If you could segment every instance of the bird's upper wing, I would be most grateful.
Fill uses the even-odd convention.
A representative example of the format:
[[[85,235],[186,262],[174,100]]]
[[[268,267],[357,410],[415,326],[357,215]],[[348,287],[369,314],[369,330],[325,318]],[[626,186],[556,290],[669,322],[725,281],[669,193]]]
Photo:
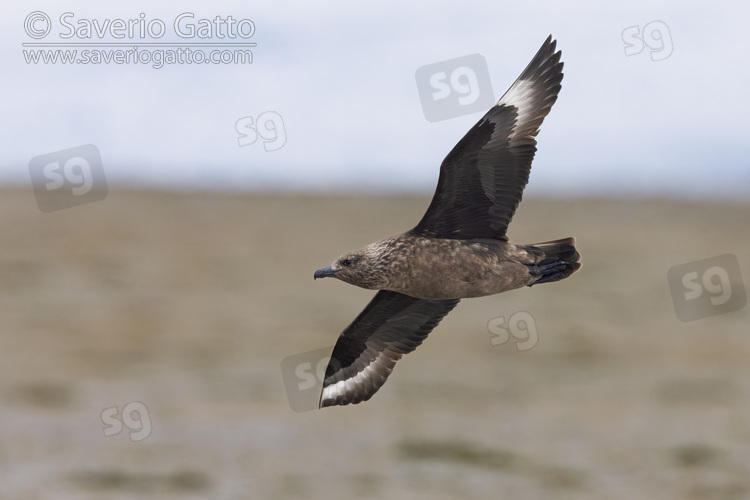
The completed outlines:
[[[443,161],[436,191],[429,207],[423,218],[411,232],[423,236],[456,239],[491,238],[506,240],[507,227],[521,199],[523,190],[528,181],[531,164],[536,151],[536,136],[544,118],[549,112],[561,88],[563,62],[560,62],[561,52],[555,52],[556,43],[550,36],[520,76],[504,95],[458,143]]]
[[[381,290],[358,316],[341,334],[334,348],[326,370],[319,407],[353,404],[368,400],[385,382],[397,360],[417,348],[443,317],[458,304],[459,299],[433,301],[414,298],[397,292]]]

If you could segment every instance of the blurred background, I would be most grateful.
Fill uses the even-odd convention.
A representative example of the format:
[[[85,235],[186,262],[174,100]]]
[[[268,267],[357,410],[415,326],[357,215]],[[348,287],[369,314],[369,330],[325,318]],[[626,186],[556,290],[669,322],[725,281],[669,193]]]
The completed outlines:
[[[426,498],[461,498],[490,495],[517,498],[750,498],[750,345],[746,286],[750,265],[750,148],[745,136],[750,76],[738,38],[749,8],[727,2],[688,6],[679,2],[575,3],[437,2],[428,7],[389,2],[311,4],[288,2],[257,4],[218,1],[115,5],[75,2],[5,7],[0,32],[3,75],[0,180],[0,498]],[[317,410],[305,405],[306,375],[373,294],[335,281],[313,282],[312,273],[345,252],[416,225],[430,201],[442,158],[508,87],[551,33],[566,62],[563,89],[541,132],[529,186],[508,234],[518,244],[576,236],[584,267],[567,281],[462,302],[416,351],[400,361],[386,385],[365,405]]]

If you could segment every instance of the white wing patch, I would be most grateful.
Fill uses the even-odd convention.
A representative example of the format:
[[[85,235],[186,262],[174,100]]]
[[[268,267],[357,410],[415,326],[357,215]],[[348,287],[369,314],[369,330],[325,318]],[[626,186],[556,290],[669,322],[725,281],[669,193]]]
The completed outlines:
[[[514,131],[525,128],[523,126],[531,117],[531,111],[533,108],[533,101],[535,94],[533,86],[534,82],[531,80],[517,80],[509,90],[508,90],[495,105],[508,105],[517,107],[517,119]],[[515,137],[512,134],[511,138]]]
[[[321,404],[327,401],[333,401],[338,397],[354,391],[368,379],[374,375],[380,378],[381,376],[378,372],[378,365],[385,366],[381,361],[381,357],[385,355],[385,351],[380,353],[378,357],[374,360],[361,371],[352,377],[337,382],[324,388],[321,397]],[[388,369],[389,374],[392,370]]]

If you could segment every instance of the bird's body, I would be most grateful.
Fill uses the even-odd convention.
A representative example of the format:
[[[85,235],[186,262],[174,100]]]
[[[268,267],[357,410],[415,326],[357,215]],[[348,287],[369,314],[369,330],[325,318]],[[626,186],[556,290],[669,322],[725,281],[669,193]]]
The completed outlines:
[[[374,244],[388,249],[385,259],[389,264],[386,274],[387,278],[384,289],[401,293],[421,299],[434,300],[479,297],[499,293],[530,284],[531,278],[528,268],[518,260],[527,252],[511,244],[497,240],[485,239],[459,240],[433,238],[401,234]]]
[[[343,405],[367,400],[383,385],[399,358],[415,349],[460,299],[485,296],[533,285],[562,280],[581,268],[573,237],[531,245],[513,245],[506,236],[507,227],[521,199],[536,149],[536,136],[561,87],[563,65],[550,35],[521,75],[501,98],[450,152],[442,163],[436,192],[422,220],[411,230],[373,243],[362,249],[342,255],[331,266],[315,271],[315,278],[333,277],[356,286],[379,291],[368,305],[340,335],[329,361],[321,394],[320,406]]]
[[[354,260],[358,254],[373,254],[377,260],[366,267],[377,272],[378,280],[363,279],[360,283],[352,283],[368,289],[388,290],[427,300],[441,300],[487,296],[531,285],[538,281],[544,274],[538,269],[550,259],[538,245],[516,245],[500,240],[488,238],[464,240],[435,238],[413,235],[407,232],[378,241],[359,251],[345,255],[344,259]],[[339,280],[348,281],[345,271],[340,271]],[[573,252],[573,243],[564,240]]]

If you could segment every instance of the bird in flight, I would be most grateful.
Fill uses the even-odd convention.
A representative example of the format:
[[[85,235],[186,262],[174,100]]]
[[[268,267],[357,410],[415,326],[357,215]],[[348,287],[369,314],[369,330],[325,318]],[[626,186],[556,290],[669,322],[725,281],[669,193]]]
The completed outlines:
[[[555,53],[556,43],[550,36],[512,86],[454,147],[442,162],[436,192],[424,216],[414,228],[341,256],[330,266],[317,270],[313,278],[333,277],[350,284],[378,291],[369,304],[339,336],[326,369],[319,407],[354,404],[370,399],[385,382],[398,359],[415,349],[462,298],[487,296],[523,287],[562,280],[581,268],[573,237],[529,245],[511,245],[506,235],[508,225],[522,197],[536,150],[536,138],[543,120],[558,97],[563,76],[560,50]]]

